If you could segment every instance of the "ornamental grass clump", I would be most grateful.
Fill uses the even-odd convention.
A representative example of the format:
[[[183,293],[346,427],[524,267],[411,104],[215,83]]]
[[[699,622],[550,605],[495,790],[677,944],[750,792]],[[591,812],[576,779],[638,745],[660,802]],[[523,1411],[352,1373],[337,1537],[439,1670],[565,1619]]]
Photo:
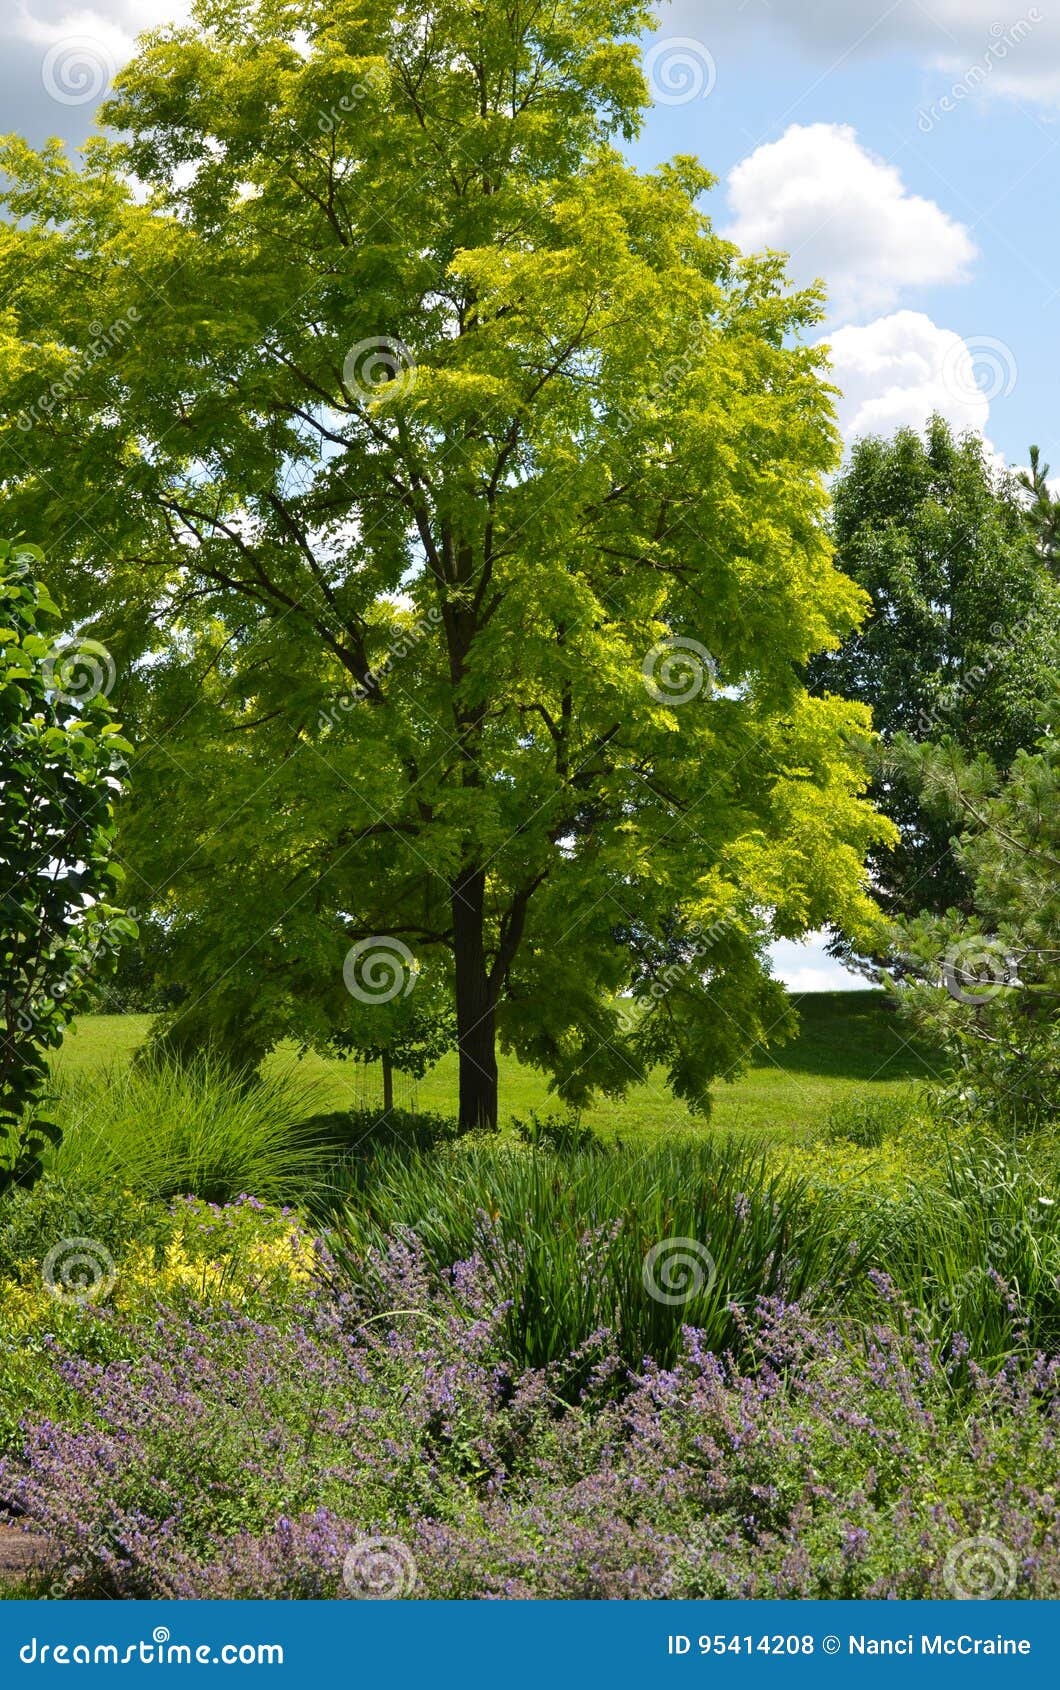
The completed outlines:
[[[97,1185],[112,1181],[141,1195],[162,1200],[188,1195],[224,1205],[245,1192],[269,1203],[310,1202],[322,1184],[321,1148],[307,1123],[321,1110],[324,1094],[318,1084],[292,1070],[242,1077],[214,1058],[202,1056],[184,1064],[155,1057],[91,1077],[70,1078],[63,1085],[59,1106],[65,1137],[54,1170],[68,1182]]]

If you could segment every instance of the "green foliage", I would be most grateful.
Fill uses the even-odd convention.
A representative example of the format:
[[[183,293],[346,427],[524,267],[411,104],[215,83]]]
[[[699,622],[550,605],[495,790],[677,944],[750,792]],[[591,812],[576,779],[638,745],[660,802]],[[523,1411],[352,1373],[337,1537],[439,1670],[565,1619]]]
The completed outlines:
[[[872,1321],[878,1312],[878,1292],[869,1270],[883,1272],[916,1316],[916,1330],[944,1345],[961,1333],[978,1363],[995,1366],[1014,1353],[1052,1352],[1060,1340],[1060,1220],[1054,1199],[1056,1164],[1045,1171],[1021,1153],[976,1145],[956,1148],[928,1163],[915,1136],[895,1138],[904,1166],[899,1181],[819,1179],[792,1171],[783,1154],[760,1156],[734,1140],[677,1138],[650,1148],[539,1142],[533,1148],[480,1136],[428,1152],[386,1147],[348,1169],[352,1197],[337,1235],[340,1259],[356,1283],[370,1283],[387,1235],[415,1232],[438,1273],[477,1252],[485,1261],[499,1303],[510,1302],[503,1329],[510,1355],[520,1365],[539,1366],[575,1352],[601,1326],[615,1332],[617,1351],[631,1367],[647,1354],[666,1364],[678,1351],[682,1322],[705,1330],[709,1347],[721,1352],[738,1340],[733,1308],[750,1310],[759,1296],[797,1296],[827,1313]],[[699,1292],[671,1306],[645,1296],[645,1259],[651,1247],[672,1239],[674,1261],[685,1258],[688,1288],[709,1254],[717,1268],[716,1281],[705,1275]]]
[[[998,1129],[1020,1134],[1060,1120],[1060,744],[1055,731],[1060,688],[1047,714],[1049,724],[1035,752],[1019,752],[1004,775],[983,758],[968,760],[949,741],[939,747],[903,745],[899,748],[911,778],[919,782],[924,801],[942,812],[959,832],[956,854],[974,892],[971,913],[952,910],[906,923],[897,936],[906,967],[913,971],[916,982],[903,992],[905,1006],[918,1025],[944,1046],[959,1073],[960,1087],[951,1104],[966,1114],[992,1123]]]
[[[542,1116],[532,1109],[526,1119],[514,1117],[511,1124],[514,1136],[521,1142],[534,1148],[546,1148],[557,1153],[590,1150],[601,1143],[591,1128],[582,1124],[578,1117],[561,1115],[550,1112]]]
[[[1017,488],[996,476],[976,435],[955,440],[946,423],[936,416],[924,436],[905,428],[889,440],[860,439],[834,489],[834,529],[840,565],[871,595],[872,613],[837,653],[814,660],[812,688],[868,704],[885,743],[871,791],[873,798],[900,829],[899,845],[872,855],[874,882],[884,908],[897,917],[969,904],[969,882],[950,844],[950,824],[924,805],[903,767],[887,756],[886,743],[901,733],[933,742],[947,735],[968,754],[984,753],[1004,766],[1035,741],[1037,704],[1048,693],[1050,666],[1060,628],[1060,597],[1028,542],[1026,512]]]
[[[39,1176],[43,1151],[58,1140],[60,1130],[44,1111],[50,1057],[77,1011],[91,1001],[91,978],[112,966],[115,946],[137,930],[110,902],[121,873],[113,855],[113,798],[120,789],[128,746],[119,736],[103,693],[78,696],[63,689],[71,682],[60,645],[58,608],[30,570],[44,562],[39,548],[0,540],[0,875],[0,1192],[13,1182],[30,1183]]]
[[[160,1200],[187,1193],[214,1202],[228,1202],[245,1193],[268,1202],[310,1201],[321,1182],[321,1146],[309,1123],[321,1106],[320,1088],[311,1079],[289,1071],[241,1079],[225,1065],[205,1056],[186,1065],[150,1060],[126,1069],[112,1067],[90,1077],[67,1081],[60,1095],[57,1111],[66,1131],[54,1166],[62,1178],[94,1187],[110,1180],[138,1194]]]
[[[974,1361],[995,1365],[1014,1351],[1055,1355],[1060,1344],[1060,1221],[1057,1214],[1055,1177],[1047,1181],[1027,1158],[1008,1149],[988,1145],[959,1149],[952,1155],[942,1190],[912,1182],[892,1230],[887,1271],[924,1312],[922,1322],[933,1337],[945,1343],[959,1333]]]
[[[672,1140],[641,1154],[617,1147],[571,1148],[569,1144],[528,1148],[473,1138],[450,1150],[425,1156],[389,1149],[349,1169],[353,1191],[339,1239],[340,1257],[356,1280],[372,1279],[373,1257],[390,1233],[413,1230],[439,1273],[476,1252],[485,1260],[500,1306],[508,1305],[504,1328],[510,1355],[519,1364],[533,1367],[562,1362],[602,1327],[613,1331],[618,1355],[632,1368],[647,1354],[667,1363],[678,1354],[683,1324],[704,1330],[708,1346],[724,1351],[739,1333],[732,1306],[749,1311],[760,1295],[815,1296],[824,1286],[838,1300],[864,1275],[865,1261],[853,1246],[842,1197],[807,1203],[803,1182],[772,1173],[760,1156],[733,1141]],[[657,1298],[646,1293],[645,1274],[654,1272],[663,1291],[698,1289],[694,1295]],[[871,1229],[866,1222],[861,1246],[872,1257]],[[645,1259],[656,1247],[661,1251],[654,1271]],[[666,1280],[666,1261],[673,1261],[674,1285]],[[569,1388],[581,1382],[575,1367]]]
[[[92,1238],[118,1260],[131,1244],[158,1245],[171,1231],[165,1210],[148,1196],[115,1182],[108,1169],[95,1181],[87,1168],[60,1172],[54,1171],[31,1189],[23,1187],[7,1192],[0,1203],[0,1279],[15,1279],[26,1261],[42,1262],[49,1250],[63,1238]]]
[[[307,1282],[314,1264],[313,1246],[289,1217],[250,1198],[222,1209],[190,1198],[166,1206],[133,1188],[120,1188],[108,1169],[79,1168],[8,1193],[0,1205],[0,1451],[20,1447],[27,1415],[68,1423],[79,1418],[77,1396],[55,1361],[77,1357],[104,1366],[140,1354],[143,1348],[123,1324],[129,1317],[152,1324],[164,1306],[168,1321],[212,1301],[278,1320],[293,1292]],[[107,1279],[89,1299],[52,1295],[44,1269],[51,1256],[53,1281],[64,1286],[63,1264],[74,1247],[84,1247],[85,1259]]]
[[[1020,471],[1017,476],[1018,485],[1030,496],[1027,519],[1038,554],[1054,573],[1060,564],[1060,500],[1053,495],[1049,484],[1050,466],[1041,459],[1039,446],[1031,445],[1029,451],[1029,469]]]
[[[418,973],[414,978],[414,990],[385,1002],[351,1003],[345,1023],[332,1031],[331,1048],[339,1057],[355,1057],[368,1063],[381,1062],[384,1068],[385,1108],[393,1110],[392,1075],[393,1069],[420,1079],[454,1046],[458,1029],[449,993],[436,978],[426,979]]]
[[[833,1105],[828,1114],[824,1129],[824,1137],[843,1140],[864,1148],[875,1148],[909,1125],[916,1111],[915,1100],[904,1097],[878,1097],[866,1092],[860,1092]]]
[[[820,311],[815,293],[788,293],[779,258],[742,258],[699,209],[712,178],[688,157],[640,175],[611,146],[638,129],[647,93],[632,39],[651,20],[639,0],[564,0],[546,9],[359,0],[198,6],[196,26],[158,31],[123,72],[104,117],[117,139],[93,136],[80,166],[12,139],[0,153],[9,222],[0,227],[0,275],[9,309],[0,346],[0,473],[18,518],[67,533],[71,512],[50,490],[66,484],[93,504],[67,575],[78,608],[99,615],[125,658],[131,712],[146,746],[122,849],[158,896],[176,979],[188,989],[178,1036],[236,1051],[250,1065],[286,1035],[322,1050],[356,1027],[341,969],[349,947],[384,935],[456,994],[464,1121],[496,1119],[495,1042],[550,1075],[568,1106],[620,1093],[658,1063],[681,1098],[705,1109],[712,1080],[792,1024],[765,959],[769,941],[832,923],[866,941],[874,918],[861,864],[890,831],[862,800],[865,711],[805,694],[801,666],[854,629],[864,599],[833,564],[823,516],[837,442],[820,349],[806,344]],[[615,1006],[667,948],[713,933],[708,952],[629,1030]],[[20,426],[47,394],[47,435]]]

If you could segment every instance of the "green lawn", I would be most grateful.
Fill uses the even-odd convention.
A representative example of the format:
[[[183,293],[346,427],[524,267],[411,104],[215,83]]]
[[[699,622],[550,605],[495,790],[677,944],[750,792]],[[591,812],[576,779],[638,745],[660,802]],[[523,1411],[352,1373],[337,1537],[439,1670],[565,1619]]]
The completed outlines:
[[[720,1129],[769,1132],[772,1137],[796,1136],[823,1123],[832,1107],[869,1090],[879,1099],[907,1094],[938,1071],[931,1060],[909,1042],[907,1029],[899,1025],[884,992],[807,993],[797,1000],[803,1026],[797,1039],[787,1046],[759,1054],[742,1077],[717,1087],[713,1122]],[[585,1123],[606,1133],[642,1133],[692,1125],[690,1113],[667,1093],[662,1072],[618,1101],[601,1100],[583,1116]],[[129,1059],[151,1025],[149,1016],[99,1016],[84,1018],[64,1046],[59,1068],[74,1073]],[[303,1059],[302,1068],[322,1082],[322,1109],[339,1109],[379,1101],[379,1071],[311,1055]],[[501,1119],[558,1108],[543,1076],[504,1056],[501,1060]],[[416,1087],[398,1077],[397,1100],[400,1106],[452,1113],[456,1105],[456,1056],[449,1055]],[[293,1048],[277,1052],[271,1062],[290,1065],[298,1060]]]

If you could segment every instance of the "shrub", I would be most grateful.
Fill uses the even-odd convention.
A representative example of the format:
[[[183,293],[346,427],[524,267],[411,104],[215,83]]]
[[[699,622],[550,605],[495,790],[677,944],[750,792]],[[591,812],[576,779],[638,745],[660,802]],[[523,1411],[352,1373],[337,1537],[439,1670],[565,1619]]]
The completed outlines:
[[[79,1405],[80,1424],[30,1424],[20,1456],[0,1461],[0,1496],[50,1536],[67,1595],[321,1598],[346,1594],[344,1564],[355,1591],[369,1541],[383,1538],[402,1593],[433,1597],[927,1597],[984,1594],[1043,1598],[1060,1594],[1060,1528],[1052,1494],[1060,1403],[1060,1364],[967,1373],[960,1343],[944,1349],[895,1328],[916,1325],[880,1281],[875,1322],[865,1331],[808,1317],[796,1307],[767,1299],[739,1320],[744,1363],[713,1353],[699,1332],[686,1328],[672,1368],[649,1363],[627,1381],[608,1333],[596,1333],[575,1368],[587,1377],[580,1401],[564,1407],[555,1388],[572,1366],[520,1372],[509,1367],[489,1269],[478,1259],[460,1264],[449,1280],[466,1313],[438,1286],[421,1250],[397,1245],[381,1265],[380,1308],[352,1296],[333,1303],[313,1294],[274,1324],[217,1305],[129,1330],[125,1359],[106,1366],[78,1359],[55,1363]],[[961,1556],[988,1539],[989,1589],[961,1589]]]
[[[29,1414],[77,1415],[78,1405],[53,1362],[60,1356],[107,1362],[126,1357],[131,1321],[155,1313],[160,1299],[172,1313],[210,1301],[278,1317],[284,1304],[309,1278],[316,1261],[313,1243],[288,1212],[270,1210],[250,1196],[222,1209],[195,1199],[180,1199],[168,1210],[125,1191],[89,1192],[46,1182],[0,1209],[0,1449],[16,1446],[20,1421]]]
[[[91,673],[104,649],[90,641],[61,646],[57,608],[29,568],[43,557],[38,548],[0,541],[0,858],[5,878],[0,914],[0,1193],[10,1184],[32,1184],[42,1172],[44,1151],[58,1139],[58,1128],[44,1109],[49,1077],[48,1052],[58,1047],[74,1014],[90,1000],[92,975],[112,967],[115,947],[137,930],[110,902],[122,873],[113,856],[113,801],[125,771],[124,754],[131,751],[112,720],[103,681]]]
[[[853,1238],[840,1197],[807,1202],[804,1183],[770,1171],[760,1155],[733,1141],[677,1139],[655,1144],[642,1154],[602,1145],[561,1154],[495,1139],[474,1138],[428,1156],[384,1150],[352,1171],[353,1195],[332,1243],[349,1277],[370,1286],[393,1234],[413,1230],[437,1275],[476,1253],[492,1278],[495,1301],[505,1309],[504,1330],[509,1355],[519,1366],[540,1366],[566,1358],[602,1326],[613,1332],[617,1352],[629,1368],[649,1355],[666,1364],[679,1353],[682,1323],[694,1322],[720,1350],[737,1336],[731,1305],[749,1309],[761,1295],[812,1297],[820,1286],[837,1298],[856,1285],[879,1240],[869,1216],[862,1217],[860,1238]],[[658,1295],[648,1294],[645,1278],[653,1279]]]

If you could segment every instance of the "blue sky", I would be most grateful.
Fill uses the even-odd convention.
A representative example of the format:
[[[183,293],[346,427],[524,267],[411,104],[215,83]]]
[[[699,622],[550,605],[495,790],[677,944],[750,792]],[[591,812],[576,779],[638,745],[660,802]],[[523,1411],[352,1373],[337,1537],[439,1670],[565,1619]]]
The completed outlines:
[[[981,402],[964,390],[968,371],[954,360],[952,385],[937,396],[956,421],[979,422],[1003,458],[1023,462],[1031,439],[1060,467],[1060,424],[1054,404],[1060,373],[1060,237],[1054,188],[1060,137],[1060,2],[1023,5],[1020,0],[760,0],[680,0],[659,8],[660,28],[655,40],[660,82],[667,61],[658,44],[676,39],[691,62],[708,53],[707,95],[655,106],[634,154],[645,166],[677,151],[695,152],[720,179],[710,207],[720,227],[769,228],[776,244],[799,240],[793,264],[800,277],[822,274],[835,299],[828,330],[855,325],[863,333],[848,337],[850,376],[859,355],[886,357],[888,342],[878,324],[901,310],[914,312],[966,341]],[[849,272],[868,283],[881,269],[889,277],[892,304],[857,297]],[[744,217],[731,214],[732,172],[743,170]],[[668,97],[675,100],[682,85],[676,71]],[[917,398],[910,396],[907,420],[916,418]],[[857,172],[859,149],[870,167]]]
[[[1023,462],[1032,439],[1060,473],[1060,423],[1054,406],[1060,378],[1060,230],[1054,190],[1060,143],[1060,0],[708,0],[676,0],[658,7],[659,29],[646,43],[646,64],[656,101],[632,154],[646,168],[677,152],[696,153],[719,180],[708,207],[718,227],[748,247],[772,246],[790,252],[792,274],[802,282],[821,276],[829,291],[828,319],[821,332],[833,348],[835,382],[845,390],[839,413],[846,435],[922,422],[936,408],[959,426],[980,429],[1002,462]],[[139,29],[187,13],[187,0],[6,0],[0,18],[0,95],[4,128],[18,129],[38,143],[51,133],[78,142]],[[798,989],[854,983],[814,944],[777,946],[777,972]]]
[[[831,294],[825,334],[835,348],[835,378],[847,393],[840,413],[848,431],[920,422],[936,407],[960,426],[979,427],[1004,462],[1024,462],[1030,441],[1060,470],[1060,424],[1054,400],[1060,386],[1060,235],[1054,187],[1060,153],[1060,3],[1006,4],[1004,0],[768,0],[681,0],[662,8],[652,47],[653,78],[660,94],[633,154],[646,167],[678,151],[696,153],[719,178],[708,208],[722,230],[788,250],[800,281],[821,275]],[[776,946],[776,970],[794,986],[853,984],[815,944]]]

